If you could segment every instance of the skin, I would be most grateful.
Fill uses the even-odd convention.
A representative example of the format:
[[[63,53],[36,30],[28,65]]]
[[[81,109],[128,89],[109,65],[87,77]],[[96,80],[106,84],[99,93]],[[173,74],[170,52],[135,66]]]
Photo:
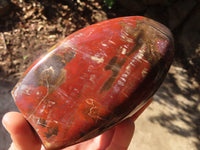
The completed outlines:
[[[152,99],[144,105],[138,112],[131,117],[121,122],[121,123],[110,129],[104,133],[94,138],[82,143],[65,148],[62,150],[116,150],[127,150],[128,147],[131,141],[135,128],[134,122],[138,117],[148,106],[152,101]],[[25,119],[24,118],[22,114],[17,112],[9,112],[3,116],[2,122],[4,126],[10,134],[13,142],[12,143],[9,149],[10,150],[45,150],[45,149],[42,145],[40,140],[36,134]]]

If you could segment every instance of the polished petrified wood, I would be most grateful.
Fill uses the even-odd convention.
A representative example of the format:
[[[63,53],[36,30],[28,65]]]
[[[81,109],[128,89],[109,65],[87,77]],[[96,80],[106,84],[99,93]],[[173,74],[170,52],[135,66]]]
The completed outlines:
[[[109,20],[89,26],[72,34],[50,49],[46,55],[40,58],[26,71],[18,84],[17,84],[12,93],[17,106],[27,120],[39,136],[42,142],[47,149],[53,149],[65,147],[87,140],[100,134],[121,121],[135,113],[138,109],[142,107],[155,92],[163,81],[169,68],[173,58],[173,39],[169,30],[164,26],[150,19],[143,17],[124,17]]]

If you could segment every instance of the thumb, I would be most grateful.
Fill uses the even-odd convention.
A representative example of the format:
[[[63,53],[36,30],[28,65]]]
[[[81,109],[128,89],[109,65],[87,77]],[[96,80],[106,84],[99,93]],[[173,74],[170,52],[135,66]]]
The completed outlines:
[[[41,143],[38,137],[33,131],[31,127],[28,123],[24,118],[21,113],[15,112],[10,112],[6,114],[5,114],[3,118],[2,123],[7,130],[10,134],[13,141],[9,150],[40,150],[41,146]]]

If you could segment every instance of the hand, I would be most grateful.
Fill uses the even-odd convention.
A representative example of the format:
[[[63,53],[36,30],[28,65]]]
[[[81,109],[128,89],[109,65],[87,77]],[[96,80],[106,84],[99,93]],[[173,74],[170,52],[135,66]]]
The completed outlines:
[[[134,122],[139,115],[144,111],[147,106],[151,103],[152,99],[135,114],[132,117],[125,120],[121,122],[121,123],[102,134],[94,138],[76,145],[71,146],[64,149],[62,150],[100,150],[98,149],[105,150],[127,150],[128,147],[130,143],[135,129]],[[2,122],[4,126],[8,131],[11,135],[13,142],[10,147],[9,150],[45,150],[45,148],[41,146],[41,141],[25,119],[24,118],[21,113],[15,112],[8,112],[3,118]]]

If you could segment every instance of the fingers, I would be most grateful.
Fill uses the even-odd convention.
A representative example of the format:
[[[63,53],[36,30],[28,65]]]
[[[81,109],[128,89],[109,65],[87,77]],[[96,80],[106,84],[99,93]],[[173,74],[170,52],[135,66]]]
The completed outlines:
[[[10,112],[5,115],[2,122],[5,127],[11,135],[13,142],[9,150],[40,150],[41,146],[41,143],[38,137],[33,131],[29,124],[28,123],[20,113],[14,112]],[[98,147],[107,147],[107,145],[109,145],[107,149],[105,150],[125,150],[128,148],[129,144],[130,143],[135,129],[134,122],[138,117],[149,105],[152,101],[152,99],[151,99],[137,112],[130,118],[129,118],[125,120],[109,131],[108,131],[104,134],[96,138],[95,140],[93,139],[92,143],[97,143],[92,145],[91,144],[91,142],[87,142],[89,143],[87,144],[93,147],[96,147],[98,142],[101,141],[101,146]]]
[[[12,141],[13,139],[13,143],[11,146],[9,150],[40,150],[41,146],[40,140],[39,139],[35,133],[33,131],[28,123],[20,113],[16,112],[8,112],[3,118],[2,122],[5,127],[11,135]]]
[[[135,128],[134,122],[132,121],[133,120],[129,118],[125,120],[119,124],[115,127],[115,132],[113,136],[112,140],[109,146],[106,150],[127,150],[128,147],[131,141]]]
[[[131,141],[135,128],[134,122],[141,114],[151,103],[153,99],[152,97],[140,110],[135,113],[132,117],[125,120],[121,123],[116,126],[115,128],[115,132],[112,140],[110,145],[109,146],[106,150],[127,150],[128,147]]]

